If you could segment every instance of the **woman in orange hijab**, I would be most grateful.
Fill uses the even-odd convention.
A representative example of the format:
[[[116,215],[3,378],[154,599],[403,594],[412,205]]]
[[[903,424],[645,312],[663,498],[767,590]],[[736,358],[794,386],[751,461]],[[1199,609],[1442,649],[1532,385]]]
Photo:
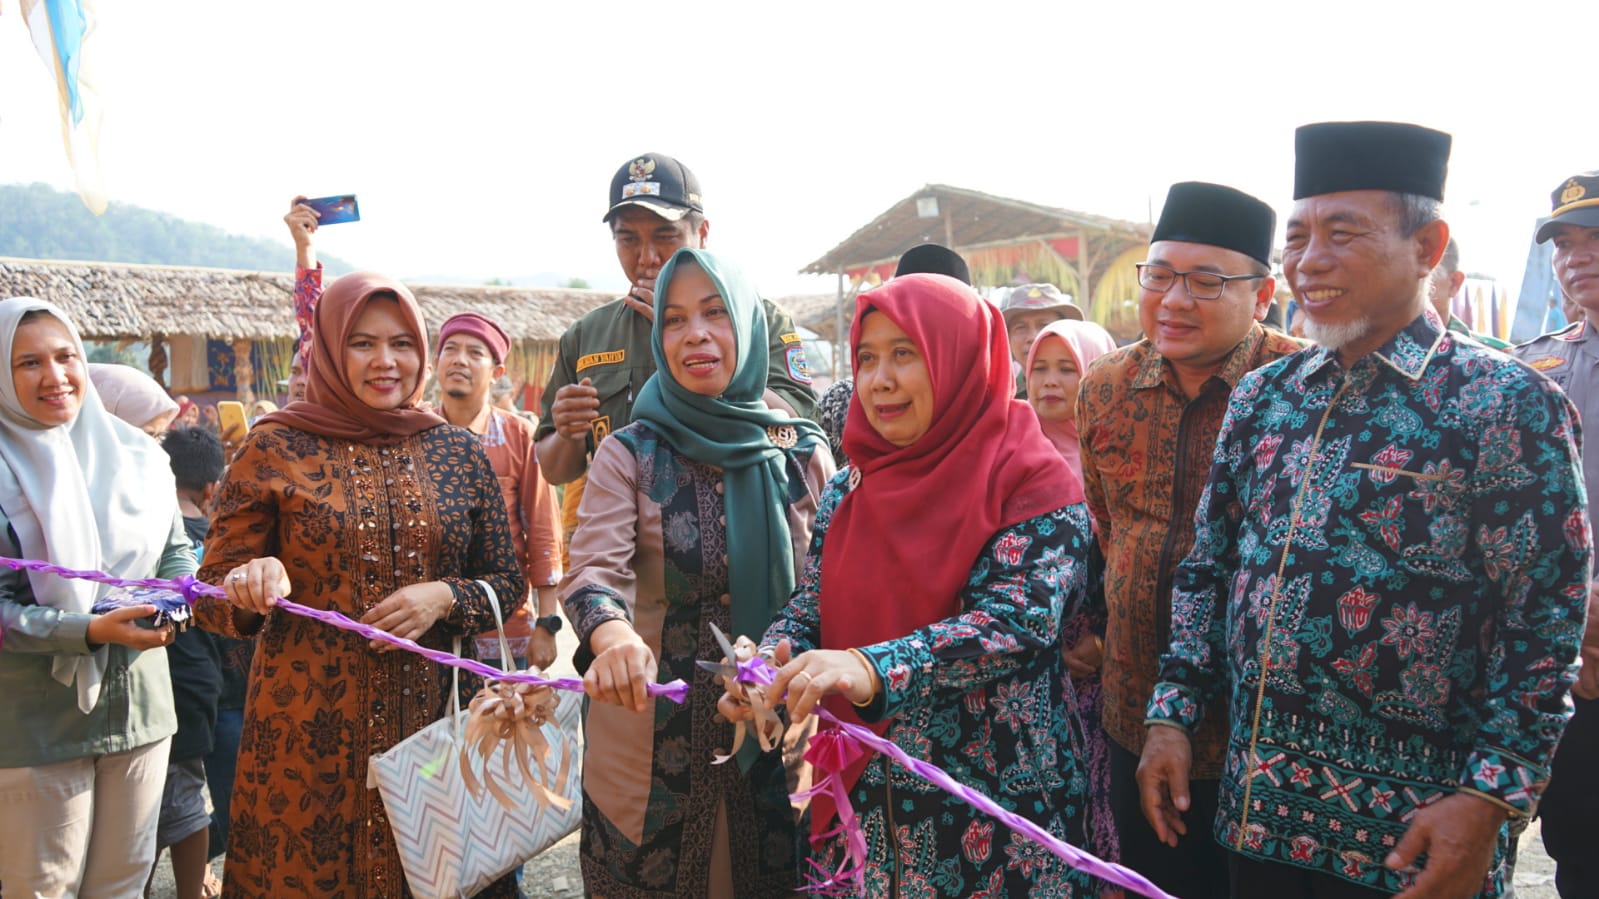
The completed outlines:
[[[484,581],[502,598],[527,594],[513,548],[500,487],[477,437],[418,407],[426,377],[427,337],[415,299],[401,283],[369,272],[337,278],[316,307],[307,399],[265,416],[253,427],[225,476],[199,576],[226,588],[227,599],[200,599],[196,616],[206,629],[235,638],[257,637],[233,795],[224,894],[232,898],[319,895],[374,899],[409,895],[380,793],[367,788],[367,761],[445,714],[450,684],[446,669],[412,653],[391,650],[308,618],[274,611],[275,598],[286,597],[316,609],[330,609],[431,648],[450,651],[453,637],[474,635],[496,626]],[[517,896],[509,876],[479,895]],[[463,703],[479,685],[463,676]]]

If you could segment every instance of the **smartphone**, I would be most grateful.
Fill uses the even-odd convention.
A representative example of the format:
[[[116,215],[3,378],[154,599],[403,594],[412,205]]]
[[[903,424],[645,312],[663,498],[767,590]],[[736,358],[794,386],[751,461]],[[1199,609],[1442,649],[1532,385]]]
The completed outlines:
[[[242,442],[247,434],[248,427],[243,404],[238,401],[219,401],[217,405],[219,420],[219,436],[225,446],[236,446]]]
[[[354,194],[307,199],[300,201],[305,205],[309,206],[319,214],[318,226],[358,221],[360,220],[357,198]]]

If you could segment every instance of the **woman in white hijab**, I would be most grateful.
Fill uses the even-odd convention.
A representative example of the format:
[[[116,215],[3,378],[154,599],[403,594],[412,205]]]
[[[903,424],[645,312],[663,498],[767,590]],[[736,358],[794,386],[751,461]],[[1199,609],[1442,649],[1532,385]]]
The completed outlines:
[[[170,738],[177,729],[164,647],[173,637],[172,626],[148,627],[156,607],[142,604],[95,615],[90,607],[110,589],[92,582],[0,569],[0,765],[0,819],[13,823],[0,843],[0,880],[8,896],[132,896],[140,894],[152,862]],[[106,412],[87,375],[82,341],[62,310],[32,297],[0,300],[0,518],[0,554],[134,578],[191,574],[196,563],[180,521],[169,462],[157,442]]]

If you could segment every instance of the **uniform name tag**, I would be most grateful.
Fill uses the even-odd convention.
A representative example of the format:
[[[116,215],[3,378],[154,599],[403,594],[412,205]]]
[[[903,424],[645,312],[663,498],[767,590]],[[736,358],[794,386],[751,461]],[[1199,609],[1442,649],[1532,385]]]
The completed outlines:
[[[621,350],[586,355],[579,358],[576,364],[576,371],[581,372],[590,367],[607,364],[616,364],[625,361],[626,351]]]

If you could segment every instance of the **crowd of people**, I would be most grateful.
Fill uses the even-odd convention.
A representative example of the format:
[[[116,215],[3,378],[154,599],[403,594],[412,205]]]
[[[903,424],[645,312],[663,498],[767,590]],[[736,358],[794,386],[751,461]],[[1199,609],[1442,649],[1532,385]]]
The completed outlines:
[[[366,766],[482,686],[427,659],[275,608],[280,598],[340,614],[428,647],[540,670],[557,661],[556,632],[573,627],[585,694],[580,866],[588,895],[607,898],[788,896],[841,871],[868,897],[1113,897],[1113,888],[879,754],[809,754],[836,720],[865,727],[1059,838],[1127,866],[1179,897],[1511,897],[1518,836],[1536,812],[1563,897],[1599,896],[1587,799],[1599,794],[1599,590],[1590,570],[1599,452],[1583,452],[1580,424],[1599,403],[1599,343],[1586,320],[1518,347],[1491,344],[1434,304],[1459,288],[1459,253],[1442,210],[1450,136],[1412,124],[1308,124],[1296,133],[1294,199],[1280,261],[1306,340],[1272,328],[1276,211],[1235,188],[1199,182],[1173,184],[1137,273],[1141,339],[1122,347],[1053,284],[1016,284],[997,305],[979,295],[959,254],[931,244],[905,252],[892,279],[859,295],[847,340],[851,375],[817,397],[794,321],[714,250],[698,179],[678,159],[644,153],[617,170],[604,217],[630,288],[565,333],[534,424],[494,402],[513,342],[491,317],[463,310],[431,333],[405,284],[369,271],[321,282],[314,209],[294,201],[296,349],[286,405],[262,409],[229,459],[195,407],[131,368],[89,365],[72,319],[45,297],[0,300],[0,554],[134,578],[196,575],[226,595],[197,599],[190,630],[90,582],[0,569],[0,716],[14,735],[0,751],[0,891],[9,896],[131,897],[146,889],[157,853],[169,848],[180,897],[409,896],[387,813]],[[1542,230],[1567,300],[1599,317],[1599,172],[1562,180]],[[727,682],[719,633],[746,638],[773,673],[768,687]],[[648,685],[689,682],[682,705],[651,697]],[[752,688],[779,710],[776,727],[750,702]],[[519,895],[514,874],[479,895]],[[207,862],[226,851],[221,884]]]

